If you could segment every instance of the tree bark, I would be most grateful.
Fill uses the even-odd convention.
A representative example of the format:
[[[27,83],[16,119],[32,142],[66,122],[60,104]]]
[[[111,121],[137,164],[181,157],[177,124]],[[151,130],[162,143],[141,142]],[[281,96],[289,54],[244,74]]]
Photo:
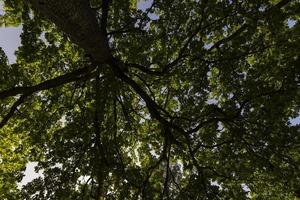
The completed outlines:
[[[106,36],[101,30],[97,18],[95,10],[91,8],[88,0],[29,0],[34,10],[35,10],[42,16],[54,23],[57,27],[68,35],[75,44],[84,49],[87,53],[91,55],[93,59],[100,63],[104,63],[112,57],[111,54]]]

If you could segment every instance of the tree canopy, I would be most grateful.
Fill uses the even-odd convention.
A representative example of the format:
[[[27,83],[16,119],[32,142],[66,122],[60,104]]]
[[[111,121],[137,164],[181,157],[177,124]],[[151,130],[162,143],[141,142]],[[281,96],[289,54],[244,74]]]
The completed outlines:
[[[290,119],[298,117],[300,109],[300,4],[299,0],[243,0],[239,1],[225,0],[152,0],[143,1],[131,0],[3,0],[5,12],[0,17],[1,26],[22,26],[21,45],[16,52],[16,63],[9,63],[4,51],[0,50],[0,199],[62,199],[98,199],[255,199],[290,200],[300,196],[300,125],[290,123]],[[43,174],[26,185],[18,186],[28,162],[38,162],[36,170]]]

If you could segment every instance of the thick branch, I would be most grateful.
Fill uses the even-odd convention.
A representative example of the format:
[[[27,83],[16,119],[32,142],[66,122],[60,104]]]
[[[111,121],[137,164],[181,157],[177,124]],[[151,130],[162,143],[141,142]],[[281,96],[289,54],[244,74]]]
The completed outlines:
[[[98,23],[95,11],[90,6],[89,1],[85,0],[28,0],[32,5],[32,7],[36,10],[43,16],[52,22],[68,35],[69,35],[73,42],[77,44],[93,57],[93,59],[100,63],[102,63],[111,58],[111,56],[106,36],[100,29],[100,25]]]
[[[268,14],[272,14],[270,12],[274,11],[272,10],[280,9],[290,3],[292,0],[282,0],[279,2],[274,6],[268,10]]]
[[[149,68],[139,64],[133,63],[125,63],[126,66],[138,69],[143,72],[150,75],[161,76],[165,75],[164,74],[164,72],[162,71],[156,71],[149,69]]]
[[[90,67],[84,67],[86,68],[79,69],[73,72],[54,78],[46,81],[34,86],[28,87],[16,87],[6,90],[0,92],[0,100],[6,98],[10,96],[14,96],[20,94],[31,94],[35,92],[52,88],[71,82],[79,80],[86,78],[88,73],[91,69]]]
[[[247,30],[248,26],[249,25],[245,24],[243,25],[232,34],[229,36],[222,39],[217,42],[209,49],[210,51],[216,48],[219,48],[221,45],[226,43],[232,40],[238,36],[246,30]]]
[[[101,29],[104,34],[107,35],[107,29],[106,31],[107,25],[108,16],[109,8],[109,1],[111,0],[102,0],[102,10],[101,23],[100,27],[101,25]]]
[[[180,127],[170,122],[162,116],[159,110],[161,110],[160,106],[138,85],[135,81],[130,78],[121,70],[117,61],[113,59],[111,63],[109,63],[113,70],[116,76],[129,85],[133,88],[140,97],[144,100],[149,111],[152,117],[159,121],[161,124],[167,127],[168,127],[185,134],[185,131]]]

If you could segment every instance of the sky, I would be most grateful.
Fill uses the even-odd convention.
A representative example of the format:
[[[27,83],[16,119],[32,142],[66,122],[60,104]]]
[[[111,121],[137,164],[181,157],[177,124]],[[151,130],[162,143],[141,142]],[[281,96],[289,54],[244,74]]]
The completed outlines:
[[[15,58],[16,59],[14,55],[15,50],[20,46],[20,41],[21,43],[20,36],[19,38],[22,29],[21,27],[13,28],[6,28],[0,27],[0,46],[5,52],[9,60],[9,62],[10,64],[15,62]]]
[[[22,28],[23,27],[10,27],[8,28],[4,27],[0,27],[0,47],[2,47],[8,57],[10,63],[14,63],[15,62],[15,58],[14,53],[18,46],[20,46],[21,43],[20,36]],[[4,3],[0,1],[0,14],[1,16],[4,12],[2,8],[3,4]]]
[[[14,53],[21,43],[20,36],[22,29],[22,27],[9,28],[1,27],[0,28],[0,47],[2,47],[6,54],[9,60],[10,64],[14,63],[16,59]],[[20,186],[29,182],[35,178],[36,178],[40,175],[39,174],[34,172],[34,167],[38,164],[35,162],[31,162],[27,164],[27,167],[25,172],[25,176],[22,181],[19,185]],[[153,0],[142,0],[138,2],[137,7],[143,11],[147,8],[151,6]],[[299,117],[290,120],[290,121],[293,125],[298,124],[300,124],[300,116],[297,116]],[[2,6],[2,2],[0,0],[0,15],[3,14]],[[294,21],[290,21],[288,25],[294,25]]]

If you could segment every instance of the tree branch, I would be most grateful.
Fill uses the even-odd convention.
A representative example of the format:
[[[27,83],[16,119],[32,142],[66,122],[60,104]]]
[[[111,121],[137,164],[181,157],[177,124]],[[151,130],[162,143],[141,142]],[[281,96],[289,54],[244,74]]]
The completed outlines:
[[[90,74],[88,73],[92,70],[91,67],[86,67],[74,71],[70,73],[45,81],[37,85],[26,87],[14,87],[10,89],[6,90],[0,92],[0,100],[6,98],[10,96],[14,96],[20,94],[31,94],[35,92],[44,90],[60,86],[61,85],[71,82],[77,81],[83,79],[88,78]]]
[[[115,76],[119,78],[133,88],[140,97],[144,100],[149,111],[152,117],[159,121],[162,125],[171,129],[173,129],[181,133],[186,134],[185,130],[173,123],[164,118],[159,111],[159,110],[163,110],[162,109],[138,84],[133,80],[126,75],[120,68],[117,60],[113,59],[109,64],[112,68],[115,74]],[[173,141],[174,143],[179,144],[179,142],[177,141]],[[174,136],[173,139],[175,140]]]
[[[110,0],[102,0],[102,13],[100,25],[101,30],[106,36],[107,34],[107,23],[108,19],[109,5],[110,1],[109,3]]]
[[[222,39],[215,43],[212,47],[208,49],[210,51],[216,48],[219,48],[221,45],[226,43],[232,40],[236,37],[240,35],[242,33],[248,28],[248,24],[245,24],[243,25],[232,34],[229,36]]]
[[[19,105],[20,106],[23,103],[25,99],[28,95],[24,95],[20,96],[18,100],[14,103],[10,109],[9,113],[4,117],[0,123],[0,129],[4,127],[9,120],[13,115],[17,109]]]
[[[138,69],[141,71],[150,75],[160,76],[164,75],[164,72],[162,71],[156,71],[149,69],[149,68],[139,64],[135,63],[125,63],[126,66]]]
[[[110,36],[112,35],[119,34],[130,33],[137,32],[144,33],[145,31],[138,28],[130,28],[124,29],[126,28],[122,28],[120,29],[111,31],[106,34]]]
[[[270,8],[267,12],[268,14],[272,14],[270,12],[274,11],[272,10],[280,9],[290,3],[292,0],[282,0],[279,2],[274,6]]]
[[[250,24],[244,24],[239,28],[232,34],[227,37],[224,38],[215,43],[210,49],[209,47],[209,51],[214,50],[212,49],[218,48],[223,44],[224,44],[232,40],[236,37],[240,35],[240,34],[244,32],[250,27],[251,27]],[[280,9],[292,1],[290,0],[283,0],[281,1],[264,12],[263,16],[266,17],[271,15],[274,10]]]
[[[171,145],[168,145],[167,155],[166,158],[166,170],[165,174],[166,173],[165,177],[163,190],[162,195],[162,200],[164,196],[165,194],[168,200],[169,198],[169,181],[170,177],[169,179],[170,173],[170,159],[171,149]]]
[[[111,58],[111,54],[106,36],[100,28],[97,19],[96,11],[90,7],[89,1],[85,0],[29,0],[33,8],[39,12],[42,16],[46,18],[52,22],[60,29],[70,36],[71,40],[82,48],[93,57],[93,59],[98,61],[99,63],[103,63]]]

